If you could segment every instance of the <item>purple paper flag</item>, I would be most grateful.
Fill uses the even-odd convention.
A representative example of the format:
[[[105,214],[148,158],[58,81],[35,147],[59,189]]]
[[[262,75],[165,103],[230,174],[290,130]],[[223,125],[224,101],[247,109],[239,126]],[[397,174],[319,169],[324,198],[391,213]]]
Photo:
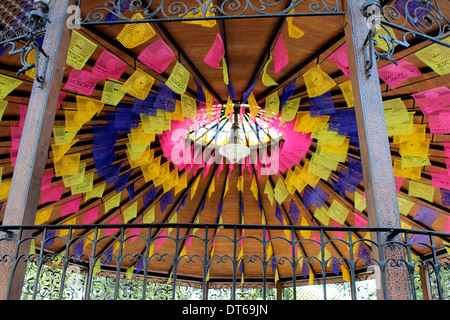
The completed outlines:
[[[296,79],[295,79],[288,84],[288,85],[283,88],[282,97],[281,101],[280,108],[283,108],[287,101],[288,101],[295,91],[296,83]]]
[[[176,102],[176,93],[172,91],[169,87],[162,83],[159,84],[158,92],[153,108],[165,111],[171,113],[175,112]]]
[[[421,205],[415,216],[413,218],[414,221],[418,221],[431,228],[431,227],[433,223],[439,215],[439,212],[425,206]]]
[[[410,243],[422,249],[423,250],[427,249],[427,248],[426,244],[430,244],[430,238],[428,235],[422,234],[412,234],[410,238]]]
[[[364,259],[368,263],[371,258],[371,253],[369,249],[368,249],[366,245],[361,242],[358,249],[357,257],[360,258]]]
[[[144,260],[141,256],[137,263],[135,269],[135,273],[139,273],[143,271],[144,264]]]
[[[441,194],[441,196],[443,205],[448,206],[450,206],[450,191],[445,189],[440,188]]]
[[[216,36],[215,40],[212,46],[207,54],[204,59],[204,62],[209,66],[214,68],[218,68],[220,66],[220,62],[223,57],[225,53],[225,49],[223,43],[220,33],[217,33]]]
[[[127,184],[129,179],[133,172],[133,170],[131,170],[121,176],[120,176],[114,184],[116,192],[117,193],[118,193],[125,189],[126,185]]]
[[[302,268],[302,274],[304,278],[307,278],[308,277],[309,269],[309,265],[306,261],[306,259],[303,259]]]
[[[55,238],[56,234],[56,229],[51,229],[53,230],[48,230],[46,234],[44,239],[43,240],[45,244],[44,243],[44,248],[46,248],[51,247],[54,243]]]
[[[83,238],[82,240],[73,245],[73,251],[72,258],[75,259],[80,259],[81,255],[83,254],[84,242],[85,242]]]
[[[113,247],[110,247],[108,250],[103,253],[103,261],[102,265],[104,266],[112,262],[113,256]]]
[[[157,115],[157,111],[158,110],[153,107],[156,100],[157,95],[155,93],[151,92],[147,95],[146,100],[142,100],[135,98],[134,103],[132,109],[133,112],[137,114],[144,114],[150,116],[156,117]]]

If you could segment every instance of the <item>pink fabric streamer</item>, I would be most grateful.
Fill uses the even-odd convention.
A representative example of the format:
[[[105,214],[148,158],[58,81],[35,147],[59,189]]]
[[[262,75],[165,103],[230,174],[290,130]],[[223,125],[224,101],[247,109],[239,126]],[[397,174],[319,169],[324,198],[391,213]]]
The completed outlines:
[[[204,62],[209,66],[214,68],[218,68],[220,66],[220,62],[223,57],[225,53],[225,49],[223,43],[220,33],[217,33],[215,40],[212,46],[204,59]]]
[[[127,69],[127,64],[122,60],[113,54],[106,50],[105,49],[97,60],[92,70],[92,76],[99,79],[108,79],[112,78],[118,80],[123,73]]]
[[[442,108],[450,105],[450,90],[446,87],[442,86],[440,87],[420,92],[412,95],[415,101],[419,106],[424,115],[429,115],[438,110]]]
[[[159,39],[151,44],[145,49],[141,53],[138,57],[139,62],[140,61],[149,68],[160,74],[168,67],[175,57],[175,55],[171,48],[161,39]]]
[[[410,78],[422,75],[419,69],[412,63],[408,62],[403,59],[399,59],[397,67],[393,62],[379,69],[379,76],[390,88],[394,89]]]
[[[288,53],[287,52],[284,41],[282,33],[281,32],[276,42],[273,50],[274,68],[275,73],[279,73],[284,67],[288,65],[289,61]]]
[[[348,77],[350,78],[349,62],[348,61],[347,50],[345,42],[344,44],[331,54],[328,58],[331,61]]]

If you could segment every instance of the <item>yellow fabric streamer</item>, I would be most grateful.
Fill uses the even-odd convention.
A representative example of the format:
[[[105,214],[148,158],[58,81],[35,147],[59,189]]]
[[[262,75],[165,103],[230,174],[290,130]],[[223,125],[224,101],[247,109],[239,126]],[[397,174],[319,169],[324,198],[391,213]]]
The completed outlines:
[[[130,24],[126,24],[119,34],[118,33],[117,39],[124,47],[130,49],[138,46],[146,42],[153,37],[156,33],[155,31],[149,23],[132,23]],[[145,19],[140,13],[135,13],[131,19],[136,20]]]

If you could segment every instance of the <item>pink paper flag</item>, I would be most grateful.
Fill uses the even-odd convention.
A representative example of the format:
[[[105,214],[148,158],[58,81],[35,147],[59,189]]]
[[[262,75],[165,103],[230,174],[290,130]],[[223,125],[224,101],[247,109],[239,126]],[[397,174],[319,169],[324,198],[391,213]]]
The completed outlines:
[[[450,140],[446,141],[443,141],[444,150],[444,154],[446,158],[450,158]]]
[[[140,233],[140,229],[138,228],[131,228],[129,231],[129,236],[139,236]],[[137,238],[138,240],[138,237],[133,237],[130,239],[131,241],[132,244]]]
[[[105,230],[105,235],[110,235],[114,233],[119,231],[119,228],[108,228],[106,229]],[[106,223],[109,224],[118,224],[120,223],[119,216],[116,216],[108,222]]]
[[[63,100],[66,96],[66,92],[62,91],[60,91],[57,104],[57,109],[59,109],[63,101]]]
[[[348,77],[350,78],[349,62],[348,61],[347,50],[345,42],[344,44],[331,54],[328,58],[331,61],[336,64],[341,71]]]
[[[166,69],[175,57],[175,55],[170,47],[161,39],[159,39],[151,44],[145,49],[141,53],[138,57],[139,62],[140,61],[149,68],[160,74]]]
[[[433,112],[433,113],[428,116],[428,120],[430,129],[430,133],[435,134],[449,134],[450,132],[450,108],[447,108],[439,110]]]
[[[204,59],[204,62],[211,67],[216,68],[220,67],[220,62],[223,57],[225,53],[225,49],[223,43],[220,33],[217,33],[215,40],[212,46]]]
[[[156,241],[155,250],[156,250],[168,239],[164,237],[167,235],[167,232],[165,227],[161,233],[160,233],[159,237],[163,237],[162,238],[158,238]]]
[[[450,190],[450,176],[447,171],[440,170],[432,167],[430,169],[432,180],[431,184],[433,187],[447,189],[445,190]]]
[[[400,177],[394,176],[396,189],[396,193],[398,194],[401,188],[404,178],[402,177]]]
[[[344,231],[335,231],[337,230],[334,231],[335,235],[339,238],[343,238],[342,237],[344,233]],[[343,226],[336,221],[334,221],[333,226],[337,227],[341,227]]]
[[[84,70],[77,70],[73,68],[65,85],[64,89],[74,91],[80,94],[87,96],[91,95],[98,81],[98,79],[92,76],[91,72]]]
[[[45,172],[43,178],[41,186],[41,191],[43,191],[49,189],[50,187],[53,176],[53,171],[49,171],[51,172]]]
[[[83,224],[90,224],[98,219],[98,213],[99,207],[98,205],[94,207],[83,213]]]
[[[185,249],[186,249],[191,245],[193,237],[188,237],[186,240]],[[192,232],[190,232],[189,235],[192,235]]]
[[[92,76],[99,79],[108,79],[112,78],[118,80],[123,73],[127,69],[127,64],[122,60],[113,54],[106,50],[105,49],[97,60],[92,70]]]
[[[273,51],[274,69],[275,73],[279,73],[289,62],[289,58],[287,52],[283,38],[282,34],[281,32],[277,40],[273,49]]]
[[[450,217],[448,216],[446,216],[446,220],[444,228],[442,232],[450,233]]]
[[[399,59],[397,67],[393,62],[379,69],[379,76],[390,88],[395,89],[409,78],[418,76],[422,75],[418,68],[412,63],[408,62],[403,59]]]
[[[368,221],[359,215],[355,213],[354,212],[355,222],[355,226],[358,227],[366,227],[368,222]]]
[[[419,106],[424,115],[428,115],[433,113],[433,112],[449,105],[450,105],[450,90],[446,87],[443,86],[436,88],[417,93],[412,95],[415,101]]]
[[[20,109],[19,122],[19,126],[22,130],[23,129],[26,118],[27,111],[28,107],[28,105],[24,104],[20,104]]]
[[[61,217],[63,217],[73,213],[78,212],[81,200],[81,195],[78,196],[78,197],[69,201],[62,203],[61,208]]]
[[[15,163],[17,158],[18,152],[18,148],[16,149],[12,147],[9,148],[10,154],[11,166],[14,167],[15,167]]]
[[[41,194],[41,204],[46,204],[44,203],[59,201],[61,198],[64,188],[64,184],[60,184],[43,191]]]

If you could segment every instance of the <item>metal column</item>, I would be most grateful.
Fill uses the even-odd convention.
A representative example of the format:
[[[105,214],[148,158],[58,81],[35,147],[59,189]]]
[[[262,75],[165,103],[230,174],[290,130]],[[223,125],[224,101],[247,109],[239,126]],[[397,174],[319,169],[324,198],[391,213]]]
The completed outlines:
[[[45,84],[40,88],[38,82],[34,82],[27,113],[7,204],[3,221],[3,225],[33,225],[40,194],[40,190],[46,163],[57,104],[65,67],[71,32],[66,25],[66,14],[68,6],[77,2],[74,0],[57,0],[50,11],[43,48],[49,56],[46,72]],[[0,255],[9,255],[8,261],[1,264],[0,272],[0,299],[20,299],[26,267],[26,262],[21,261],[15,265],[17,257],[23,254],[27,255],[29,251],[30,241],[23,242],[19,247],[15,247],[14,242],[2,240],[0,244]],[[16,240],[21,235],[17,232],[13,232],[13,236]],[[40,61],[42,71],[42,59]]]
[[[360,10],[365,0],[347,0],[345,33],[354,99],[360,146],[360,151],[363,169],[369,227],[401,228],[393,169],[380,88],[378,72],[374,53],[370,52],[374,63],[370,71],[371,76],[366,75],[363,45],[369,31],[366,20]],[[404,258],[404,250],[398,245],[385,245],[379,249],[372,245],[373,258],[379,261],[389,261],[378,266],[375,262],[375,272],[377,284],[377,299],[410,299],[410,294],[408,280],[408,271],[404,264],[392,266],[389,260],[398,261]],[[380,243],[386,241],[386,233],[371,234],[373,241],[377,236]],[[398,235],[391,240],[401,240]]]

